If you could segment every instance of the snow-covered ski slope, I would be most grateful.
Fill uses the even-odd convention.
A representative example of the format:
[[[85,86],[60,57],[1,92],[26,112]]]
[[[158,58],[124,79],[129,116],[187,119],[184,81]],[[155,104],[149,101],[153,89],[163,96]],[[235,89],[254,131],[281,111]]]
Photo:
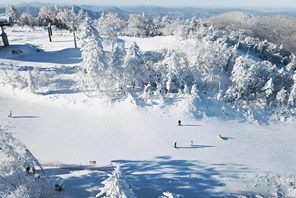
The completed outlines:
[[[0,125],[9,125],[17,138],[24,142],[41,163],[61,162],[71,164],[86,164],[94,160],[101,166],[106,166],[113,162],[120,162],[125,175],[138,197],[159,197],[163,192],[167,191],[187,197],[229,197],[237,195],[252,195],[257,194],[266,197],[296,197],[296,181],[295,177],[296,167],[296,132],[296,121],[271,123],[267,125],[259,125],[255,123],[232,120],[221,120],[217,118],[205,118],[201,120],[197,120],[186,110],[186,100],[181,100],[175,104],[164,107],[150,106],[138,106],[129,99],[108,104],[103,98],[91,98],[82,93],[75,92],[75,87],[70,80],[75,77],[69,71],[69,76],[58,75],[60,70],[67,70],[80,65],[80,54],[79,49],[73,49],[72,35],[64,31],[54,31],[53,42],[49,44],[46,31],[20,32],[13,32],[10,28],[7,32],[12,46],[7,49],[0,49],[0,65],[1,73],[11,71],[11,66],[25,69],[32,68],[38,68],[49,72],[56,72],[57,76],[46,76],[52,81],[51,85],[55,90],[46,90],[40,94],[34,94],[26,90],[13,89],[10,83],[1,81],[0,94]],[[172,37],[157,37],[153,38],[123,38],[128,46],[135,39],[142,50],[159,50],[163,48],[179,48],[183,43]],[[9,50],[13,48],[19,49],[28,54],[18,55],[10,55]],[[32,44],[45,51],[36,52],[33,47],[24,43]],[[11,109],[14,118],[7,117]],[[182,122],[182,126],[176,126],[179,118]],[[178,149],[173,148],[176,141]],[[225,139],[218,138],[219,133]],[[96,195],[93,191],[89,196]]]

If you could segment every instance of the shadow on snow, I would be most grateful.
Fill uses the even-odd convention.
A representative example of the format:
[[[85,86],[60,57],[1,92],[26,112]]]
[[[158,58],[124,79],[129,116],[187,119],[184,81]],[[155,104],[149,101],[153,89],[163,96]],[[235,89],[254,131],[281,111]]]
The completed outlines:
[[[249,172],[248,169],[241,165],[233,164],[228,165],[224,164],[217,164],[207,165],[195,160],[175,160],[168,156],[161,156],[151,160],[134,160],[136,161],[128,160],[119,160],[113,162],[118,162],[121,164],[122,170],[128,182],[131,186],[138,197],[145,198],[152,198],[160,196],[163,192],[168,191],[175,194],[180,194],[187,198],[193,198],[198,197],[202,198],[215,197],[219,198],[224,197],[232,197],[228,194],[218,193],[217,189],[224,186],[224,184],[217,180],[216,177],[230,177],[234,178],[233,172]]]

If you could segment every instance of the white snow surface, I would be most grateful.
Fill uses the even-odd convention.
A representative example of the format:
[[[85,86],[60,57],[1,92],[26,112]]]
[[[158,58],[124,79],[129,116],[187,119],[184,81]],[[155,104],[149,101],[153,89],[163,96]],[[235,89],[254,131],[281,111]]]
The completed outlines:
[[[124,174],[138,197],[158,197],[167,191],[187,197],[246,197],[256,194],[265,197],[296,197],[296,182],[295,178],[296,166],[296,135],[295,131],[296,121],[271,123],[267,125],[259,125],[255,123],[207,118],[196,120],[186,109],[186,99],[182,100],[176,104],[165,107],[149,106],[137,106],[128,100],[117,102],[111,104],[100,98],[90,98],[81,93],[65,93],[37,95],[24,90],[12,89],[8,84],[0,86],[0,125],[10,125],[15,136],[23,141],[41,163],[50,163],[59,162],[69,164],[87,164],[91,161],[96,161],[97,165],[104,166],[109,165],[113,161],[120,162]],[[29,52],[24,56],[7,56],[6,51],[0,48],[0,69],[9,65],[52,68],[66,66],[79,66],[79,49],[73,49],[72,35],[64,31],[57,31],[53,37],[54,42],[48,43],[46,31],[19,32],[7,30],[12,48],[27,43],[35,45],[45,51],[39,52]],[[138,38],[124,38],[128,46],[135,40],[144,51],[181,47],[181,43],[172,37]],[[65,180],[69,179],[70,190],[63,192],[65,197],[70,197],[76,193],[80,197],[93,197],[96,193],[95,184],[91,178],[92,186],[87,189],[71,187],[76,184],[72,177],[80,178],[85,182],[90,175],[94,178],[102,173],[82,171],[79,176],[61,174]],[[12,109],[14,118],[6,117]],[[178,119],[182,120],[182,126],[177,126]],[[177,142],[178,149],[173,148],[174,142]],[[226,140],[217,138],[220,133]],[[193,140],[193,147],[189,144]],[[27,47],[21,46],[22,50]]]

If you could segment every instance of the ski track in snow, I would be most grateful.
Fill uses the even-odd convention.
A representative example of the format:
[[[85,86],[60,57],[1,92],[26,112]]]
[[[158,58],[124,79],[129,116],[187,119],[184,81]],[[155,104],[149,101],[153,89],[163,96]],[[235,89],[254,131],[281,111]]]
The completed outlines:
[[[296,122],[283,122],[260,125],[252,123],[235,121],[228,121],[211,118],[207,118],[197,121],[189,114],[180,107],[183,103],[164,108],[154,107],[138,107],[126,100],[121,102],[110,104],[101,99],[88,98],[82,93],[34,95],[25,91],[14,90],[4,85],[0,89],[0,125],[8,125],[17,138],[24,142],[41,163],[50,163],[59,162],[69,164],[85,165],[94,159],[98,166],[108,166],[112,162],[120,162],[125,175],[139,197],[158,197],[163,191],[168,191],[188,197],[251,197],[256,194],[266,197],[296,197],[296,187],[294,174],[296,170],[296,136],[295,132]],[[45,51],[38,56],[5,57],[0,50],[0,67],[12,65],[17,66],[28,66],[38,68],[59,68],[63,66],[71,67],[79,65],[79,50],[72,49],[71,35],[63,31],[57,32],[53,38],[54,42],[50,43],[46,40],[46,31],[32,32],[12,32],[7,30],[11,44],[21,45],[27,42],[38,46]],[[60,195],[64,197],[94,197],[100,183],[106,176],[106,172],[86,170],[52,169],[46,169],[50,175],[66,178],[66,190]],[[135,40],[143,50],[161,50],[160,45],[169,48],[177,48],[181,44],[172,37],[158,37],[149,39],[129,38],[123,38],[129,46]],[[64,57],[71,52],[75,52],[72,60]],[[15,118],[6,117],[11,109]],[[225,136],[225,140],[217,139],[218,134]],[[178,127],[177,122],[181,118],[183,126]],[[173,145],[176,140],[178,149],[174,149]],[[192,140],[195,146],[189,146]]]

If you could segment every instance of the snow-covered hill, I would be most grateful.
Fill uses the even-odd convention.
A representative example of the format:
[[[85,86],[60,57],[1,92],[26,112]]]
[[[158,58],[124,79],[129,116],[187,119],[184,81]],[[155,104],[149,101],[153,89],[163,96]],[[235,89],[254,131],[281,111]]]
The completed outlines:
[[[1,85],[0,90],[0,125],[8,125],[12,127],[11,131],[26,145],[43,164],[58,163],[85,165],[94,160],[98,166],[108,166],[113,161],[121,164],[124,175],[138,197],[157,197],[167,191],[187,197],[252,197],[257,194],[266,197],[296,197],[295,173],[296,169],[295,144],[296,138],[295,129],[296,121],[274,122],[260,125],[256,121],[240,119],[235,112],[227,111],[230,115],[224,116],[218,103],[210,100],[195,107],[202,108],[204,113],[198,120],[192,105],[192,98],[188,95],[167,98],[165,105],[160,105],[160,98],[156,99],[146,98],[146,102],[140,101],[136,91],[131,91],[127,97],[109,99],[104,96],[92,95],[80,91],[79,78],[76,74],[80,65],[80,52],[73,48],[72,37],[68,32],[55,30],[52,44],[46,40],[46,31],[34,31],[25,33],[8,30],[12,46],[0,50]],[[66,190],[60,196],[71,197],[77,195],[92,197],[99,191],[96,187],[105,175],[101,172],[81,171],[75,172],[61,171],[48,171],[53,175],[58,175],[66,179]],[[164,50],[179,50],[185,52],[192,40],[182,41],[172,37],[139,38],[123,37],[127,47],[131,46],[135,40],[146,56],[153,51],[159,53]],[[111,49],[106,42],[103,49]],[[182,126],[177,125],[178,120],[182,120]],[[12,111],[13,118],[6,117]],[[14,48],[18,53],[10,53]],[[33,45],[23,45],[28,42]],[[173,147],[176,141],[177,149]]]
[[[243,29],[250,35],[257,37],[261,39],[276,43],[285,47],[291,50],[295,53],[296,52],[296,48],[295,44],[296,36],[295,32],[296,28],[296,18],[288,16],[282,14],[266,13],[260,13],[256,15],[245,12],[233,11],[235,12],[228,12],[216,15],[210,17],[206,20],[209,25],[212,25],[217,28],[233,31],[233,30],[237,31]]]

